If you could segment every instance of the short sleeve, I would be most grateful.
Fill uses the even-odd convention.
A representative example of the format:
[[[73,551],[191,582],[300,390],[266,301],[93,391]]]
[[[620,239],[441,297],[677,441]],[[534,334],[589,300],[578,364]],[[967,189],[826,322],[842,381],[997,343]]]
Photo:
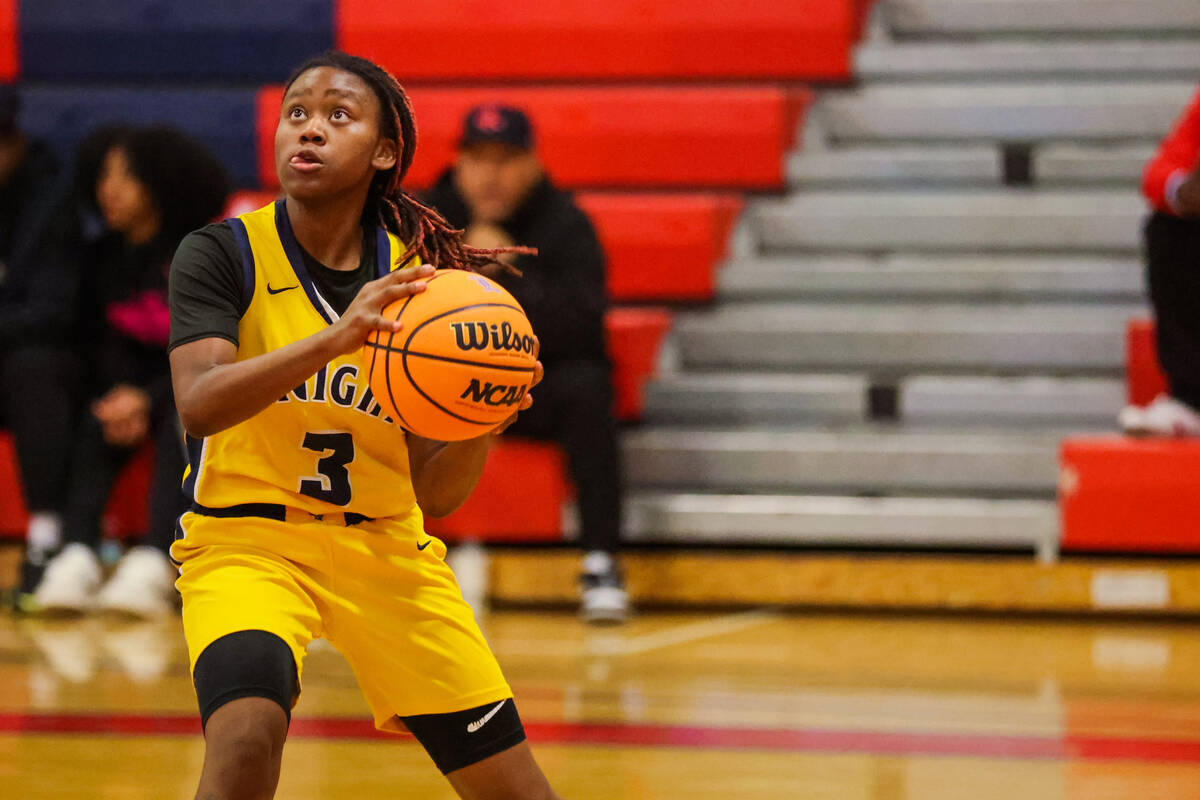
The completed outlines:
[[[212,337],[223,338],[237,345],[239,321],[245,311],[244,282],[241,255],[233,232],[226,222],[209,225],[186,236],[177,249],[171,266],[169,282],[170,334],[168,350],[190,342]]]

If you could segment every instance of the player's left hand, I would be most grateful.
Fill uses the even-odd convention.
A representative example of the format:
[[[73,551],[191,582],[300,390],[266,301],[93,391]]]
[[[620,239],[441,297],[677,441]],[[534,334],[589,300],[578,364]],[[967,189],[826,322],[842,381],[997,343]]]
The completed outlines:
[[[126,384],[121,384],[112,388],[103,396],[92,404],[91,411],[102,426],[104,438],[110,444],[122,447],[131,447],[138,444],[146,438],[149,432],[151,398],[148,393],[137,387]]]
[[[499,435],[509,428],[516,420],[519,413],[528,409],[533,405],[533,398],[531,392],[542,380],[544,376],[544,367],[538,359],[535,363],[532,379],[528,389],[518,405],[518,410],[503,422],[491,431],[489,435]],[[540,341],[535,335],[534,340],[535,344],[534,353],[536,359],[540,351]]]

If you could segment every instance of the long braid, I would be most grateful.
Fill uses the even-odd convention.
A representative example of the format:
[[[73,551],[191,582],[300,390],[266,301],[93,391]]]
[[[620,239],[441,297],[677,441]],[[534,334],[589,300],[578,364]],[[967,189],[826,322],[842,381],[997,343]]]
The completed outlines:
[[[478,272],[494,267],[520,275],[519,271],[499,258],[505,254],[537,255],[535,248],[519,247],[484,249],[471,247],[463,241],[463,230],[453,227],[440,213],[420,202],[402,189],[402,182],[412,164],[417,144],[415,116],[408,96],[394,76],[371,61],[339,51],[332,50],[301,65],[288,82],[289,86],[301,74],[312,68],[327,66],[348,71],[360,77],[371,86],[380,103],[384,135],[397,141],[397,162],[391,169],[376,174],[368,198],[368,213],[373,202],[378,223],[399,236],[405,243],[407,252],[399,266],[404,266],[416,258],[440,268],[452,268]]]

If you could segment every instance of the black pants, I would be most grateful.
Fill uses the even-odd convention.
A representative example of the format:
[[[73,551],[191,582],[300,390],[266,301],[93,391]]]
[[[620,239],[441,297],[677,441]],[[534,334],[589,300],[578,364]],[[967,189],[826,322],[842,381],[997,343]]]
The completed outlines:
[[[586,550],[616,551],[619,547],[622,494],[616,423],[612,413],[613,395],[610,368],[607,363],[591,361],[573,361],[546,365],[545,380],[533,391],[535,403],[529,410],[522,412],[507,434],[558,442],[566,452],[570,476],[576,487],[581,523],[581,546]]]
[[[100,523],[118,473],[140,447],[127,448],[111,445],[105,441],[101,424],[89,413],[81,424],[72,464],[70,484],[64,518],[64,537],[67,543],[81,543],[96,548],[101,536]],[[151,411],[151,435],[154,439],[155,454],[149,499],[147,530],[140,544],[154,547],[166,553],[174,540],[176,520],[190,507],[180,485],[186,462],[181,435],[173,401],[159,402]]]
[[[80,398],[80,367],[77,355],[65,346],[42,344],[4,344],[0,348],[0,427],[7,428],[13,435],[26,506],[30,512],[62,512],[67,489],[68,475]]]
[[[1144,225],[1149,292],[1156,319],[1158,356],[1166,376],[1171,395],[1195,409],[1200,409],[1200,220],[1187,220],[1161,213],[1154,213]]]

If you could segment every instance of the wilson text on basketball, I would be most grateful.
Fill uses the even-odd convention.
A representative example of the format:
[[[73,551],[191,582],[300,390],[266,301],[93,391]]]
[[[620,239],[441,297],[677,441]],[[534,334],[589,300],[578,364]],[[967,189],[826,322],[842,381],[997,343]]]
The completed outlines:
[[[466,351],[488,349],[529,353],[534,352],[534,337],[527,335],[523,335],[514,331],[510,323],[506,322],[498,325],[481,322],[455,322],[450,324],[454,331],[456,343],[459,349]]]

